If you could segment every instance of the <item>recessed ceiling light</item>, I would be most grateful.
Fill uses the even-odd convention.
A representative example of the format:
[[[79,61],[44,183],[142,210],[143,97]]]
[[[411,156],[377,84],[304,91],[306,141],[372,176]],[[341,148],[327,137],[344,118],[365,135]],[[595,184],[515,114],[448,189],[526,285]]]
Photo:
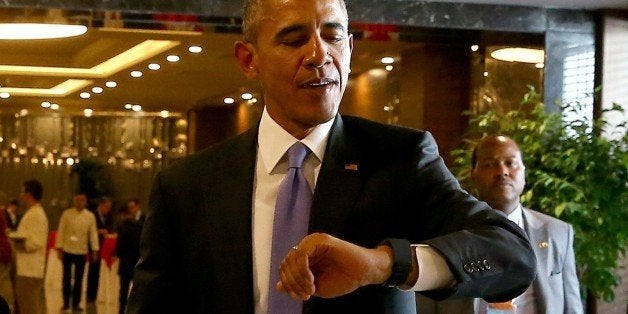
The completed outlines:
[[[250,93],[243,93],[241,96],[242,99],[245,100],[249,100],[253,98],[253,95]]]
[[[87,99],[91,97],[91,94],[87,92],[83,92],[79,94],[80,98],[85,99]]]
[[[43,101],[41,104],[41,107],[44,108],[50,108],[51,104],[51,103],[47,101]]]
[[[144,74],[140,71],[134,70],[135,71],[131,71],[130,75],[135,78],[138,78],[142,76]]]
[[[0,98],[5,99],[6,99],[10,98],[10,94],[7,92],[1,92],[0,94]]]
[[[486,77],[487,77],[489,73],[485,71],[484,73],[483,71],[483,76]]]
[[[172,62],[178,62],[180,59],[180,57],[176,55],[168,55],[166,58],[167,61]]]
[[[160,116],[163,118],[165,118],[169,117],[169,111],[165,110],[163,110],[160,112]]]
[[[24,116],[28,115],[29,111],[27,109],[23,109],[21,110],[20,111],[20,116]]]
[[[203,51],[202,47],[198,46],[190,46],[188,49],[189,52],[194,53],[199,53]]]
[[[545,68],[544,67],[544,63],[538,63],[534,65],[536,66],[535,67],[539,69]]]
[[[225,99],[224,97],[224,103],[227,104],[232,104],[236,101],[234,99],[230,97],[226,97]]]
[[[511,62],[534,63],[532,64],[540,63],[544,63],[544,50],[540,49],[520,48],[502,48],[491,52],[491,57],[498,60]]]
[[[133,106],[133,104],[128,103],[126,104],[125,104],[124,108],[128,110],[131,110]]]
[[[106,87],[111,88],[115,88],[117,85],[118,84],[114,81],[107,81],[105,84]]]
[[[96,94],[99,94],[103,92],[103,88],[98,86],[92,88],[92,92]]]
[[[479,50],[479,45],[472,45],[471,47],[471,51],[475,52]]]
[[[42,39],[72,37],[81,35],[87,32],[87,27],[83,25],[46,24],[38,23],[0,23],[0,39],[17,40]]]
[[[148,69],[153,70],[158,70],[160,69],[160,65],[156,63],[151,63],[148,65]]]
[[[91,109],[84,109],[83,111],[85,116],[87,117],[91,117],[93,114],[93,110]]]
[[[138,112],[142,110],[142,106],[140,105],[133,105],[131,109],[136,112]]]
[[[50,109],[54,110],[58,110],[59,109],[59,105],[55,103],[54,103],[50,105]]]
[[[390,72],[391,71],[393,70],[393,66],[391,65],[386,65],[385,69]]]
[[[394,58],[392,57],[384,57],[381,59],[381,63],[386,64],[390,64],[394,63]]]

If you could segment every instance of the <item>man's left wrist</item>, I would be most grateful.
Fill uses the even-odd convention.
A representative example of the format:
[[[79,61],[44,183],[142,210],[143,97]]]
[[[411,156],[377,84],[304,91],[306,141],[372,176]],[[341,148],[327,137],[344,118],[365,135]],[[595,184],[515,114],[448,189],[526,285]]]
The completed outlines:
[[[411,245],[408,240],[404,239],[387,238],[379,244],[390,247],[392,251],[392,269],[389,277],[385,281],[383,285],[387,287],[396,287],[405,285],[409,276],[413,269],[413,257]]]

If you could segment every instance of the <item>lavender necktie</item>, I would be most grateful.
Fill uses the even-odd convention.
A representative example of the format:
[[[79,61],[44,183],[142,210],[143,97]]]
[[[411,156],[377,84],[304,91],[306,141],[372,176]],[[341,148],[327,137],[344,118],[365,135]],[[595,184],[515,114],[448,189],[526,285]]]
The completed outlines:
[[[302,312],[302,301],[291,299],[289,295],[276,290],[276,283],[280,280],[279,267],[283,259],[292,247],[298,244],[307,233],[312,196],[312,192],[301,170],[302,163],[310,152],[308,148],[301,142],[297,142],[287,150],[289,169],[279,187],[274,216],[269,291],[269,314],[288,313],[293,314]]]

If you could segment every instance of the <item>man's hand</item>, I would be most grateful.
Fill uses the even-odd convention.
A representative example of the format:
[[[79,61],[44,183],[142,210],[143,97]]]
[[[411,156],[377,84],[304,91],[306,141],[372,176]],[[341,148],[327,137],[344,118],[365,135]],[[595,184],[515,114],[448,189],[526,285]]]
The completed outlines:
[[[312,295],[327,298],[331,298],[347,294],[362,286],[373,284],[382,284],[391,276],[393,260],[391,247],[385,246],[380,246],[374,249],[364,248],[326,234],[317,233],[306,236],[300,243],[296,249],[291,250],[282,263],[280,270],[281,281],[277,285],[277,289],[290,294],[292,298],[299,298],[307,301]]]
[[[57,248],[56,251],[57,251],[57,255],[59,259],[59,260],[63,260],[63,254],[64,254],[62,249],[61,248]]]
[[[95,262],[98,261],[99,257],[99,251],[92,251],[90,256],[91,262]]]

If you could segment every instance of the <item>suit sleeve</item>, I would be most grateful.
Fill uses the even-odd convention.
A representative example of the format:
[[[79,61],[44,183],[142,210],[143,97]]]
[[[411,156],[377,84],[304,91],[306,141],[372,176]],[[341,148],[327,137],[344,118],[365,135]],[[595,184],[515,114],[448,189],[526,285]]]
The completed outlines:
[[[159,174],[154,183],[150,198],[150,204],[151,210],[143,226],[140,242],[140,259],[135,269],[132,289],[129,298],[127,309],[127,313],[177,313],[173,300],[184,300],[185,298],[179,297],[177,291],[183,290],[177,284],[175,272],[176,266],[175,257],[177,253],[174,249],[172,223],[172,209],[167,206],[164,195],[164,189],[161,183],[161,177]]]
[[[414,218],[428,240],[420,242],[431,246],[442,255],[457,281],[451,289],[435,290],[423,293],[433,298],[440,299],[451,297],[480,297],[490,302],[509,300],[523,293],[534,279],[536,272],[536,258],[525,233],[515,224],[511,222],[502,214],[492,209],[484,202],[480,202],[461,189],[456,179],[446,167],[439,156],[433,137],[427,132],[417,146],[417,172],[414,184],[419,189],[414,200],[427,209]]]
[[[577,276],[573,246],[573,242],[574,236],[573,227],[569,225],[567,237],[567,241],[566,254],[562,273],[564,289],[565,304],[564,313],[583,313],[583,308],[580,295],[579,281]]]

